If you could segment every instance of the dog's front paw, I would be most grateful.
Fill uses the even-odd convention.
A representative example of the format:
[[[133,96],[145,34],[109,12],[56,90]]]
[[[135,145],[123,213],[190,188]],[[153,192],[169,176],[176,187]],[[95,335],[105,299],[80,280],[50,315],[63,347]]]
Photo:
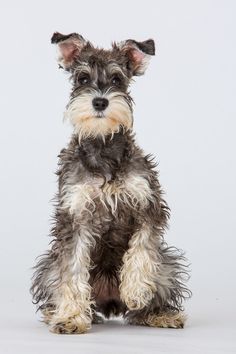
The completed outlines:
[[[50,329],[51,332],[59,334],[82,334],[87,332],[91,327],[91,323],[87,323],[81,320],[82,319],[78,316],[72,316],[74,317],[69,317],[68,319],[55,323]]]
[[[129,310],[140,310],[149,305],[154,296],[154,294],[152,290],[148,288],[144,288],[142,289],[135,289],[135,291],[132,291],[128,293],[121,292],[121,297],[127,306]]]

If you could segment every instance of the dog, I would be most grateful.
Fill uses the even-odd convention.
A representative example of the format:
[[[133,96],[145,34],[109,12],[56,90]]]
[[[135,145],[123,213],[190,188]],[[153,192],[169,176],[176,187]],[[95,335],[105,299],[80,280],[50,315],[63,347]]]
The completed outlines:
[[[122,316],[128,324],[170,328],[183,328],[186,318],[182,304],[192,294],[185,284],[188,272],[184,253],[175,247],[168,247],[164,239],[164,233],[168,225],[169,208],[164,199],[153,157],[145,154],[137,145],[132,131],[133,121],[133,101],[128,90],[133,77],[143,75],[148,65],[151,56],[155,55],[155,45],[152,39],[140,42],[131,39],[118,43],[113,43],[110,51],[95,47],[76,32],[66,35],[55,32],[50,41],[58,47],[59,55],[58,62],[60,67],[69,73],[73,87],[64,117],[72,123],[73,134],[68,146],[60,151],[58,169],[58,191],[56,199],[54,222],[51,232],[52,239],[50,250],[39,258],[35,268],[31,290],[33,301],[42,313],[43,321],[50,326],[52,332],[65,334],[86,333],[91,327],[92,323],[99,323],[111,316]]]

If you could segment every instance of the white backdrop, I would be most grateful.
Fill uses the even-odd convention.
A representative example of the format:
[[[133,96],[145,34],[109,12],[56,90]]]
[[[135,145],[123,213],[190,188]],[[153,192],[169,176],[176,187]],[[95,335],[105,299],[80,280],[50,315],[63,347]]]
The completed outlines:
[[[71,352],[94,353],[147,353],[155,352],[228,353],[235,352],[234,326],[236,289],[235,282],[235,227],[236,176],[235,139],[236,49],[235,45],[236,25],[236,2],[228,0],[222,1],[147,0],[143,2],[122,0],[114,2],[110,0],[88,1],[51,1],[1,0],[0,7],[1,45],[0,85],[1,89],[1,120],[0,139],[1,169],[0,178],[1,212],[0,285],[1,307],[0,336],[3,353],[53,352],[54,349],[63,353],[69,348]],[[68,77],[57,68],[55,49],[50,43],[50,37],[55,30],[63,33],[78,32],[97,45],[109,47],[111,41],[132,38],[138,40],[155,39],[157,49],[145,76],[138,78],[132,88],[132,93],[136,103],[135,112],[135,127],[138,142],[146,151],[154,154],[159,163],[160,179],[172,212],[169,231],[166,236],[167,241],[185,250],[191,262],[192,276],[189,285],[195,295],[188,303],[189,323],[184,331],[124,327],[120,323],[110,322],[102,327],[95,326],[91,333],[84,336],[62,337],[51,334],[37,321],[28,291],[35,257],[47,250],[50,219],[53,209],[49,202],[56,190],[56,176],[52,173],[56,170],[57,154],[70,138],[71,128],[62,123],[63,112],[69,96]]]

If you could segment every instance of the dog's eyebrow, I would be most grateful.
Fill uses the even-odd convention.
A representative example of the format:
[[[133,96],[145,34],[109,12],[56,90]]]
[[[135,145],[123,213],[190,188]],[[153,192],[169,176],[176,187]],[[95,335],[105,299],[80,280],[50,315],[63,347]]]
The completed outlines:
[[[78,74],[82,72],[90,74],[91,73],[91,69],[89,65],[87,64],[89,63],[84,63],[86,62],[82,63],[76,68],[75,74]]]
[[[120,74],[124,77],[126,77],[126,76],[120,67],[120,66],[115,63],[109,63],[108,66],[108,70],[111,75],[118,73]]]

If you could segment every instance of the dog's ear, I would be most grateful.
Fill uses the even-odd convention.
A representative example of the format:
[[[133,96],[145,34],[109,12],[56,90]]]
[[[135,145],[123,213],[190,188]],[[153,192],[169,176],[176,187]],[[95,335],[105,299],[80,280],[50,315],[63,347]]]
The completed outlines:
[[[65,70],[69,70],[73,63],[76,57],[77,58],[78,58],[82,49],[86,44],[87,43],[84,38],[80,35],[76,33],[72,33],[67,35],[64,35],[58,32],[55,32],[52,37],[51,39],[51,43],[56,44],[57,44],[59,51],[59,55],[58,59],[59,67],[61,67],[65,69]]]
[[[120,43],[117,45],[120,50],[126,55],[128,56],[129,64],[131,70],[133,75],[143,75],[145,71],[148,66],[151,55],[155,55],[155,45],[154,40],[150,39],[147,40],[142,42],[138,42],[134,40],[130,39]]]

